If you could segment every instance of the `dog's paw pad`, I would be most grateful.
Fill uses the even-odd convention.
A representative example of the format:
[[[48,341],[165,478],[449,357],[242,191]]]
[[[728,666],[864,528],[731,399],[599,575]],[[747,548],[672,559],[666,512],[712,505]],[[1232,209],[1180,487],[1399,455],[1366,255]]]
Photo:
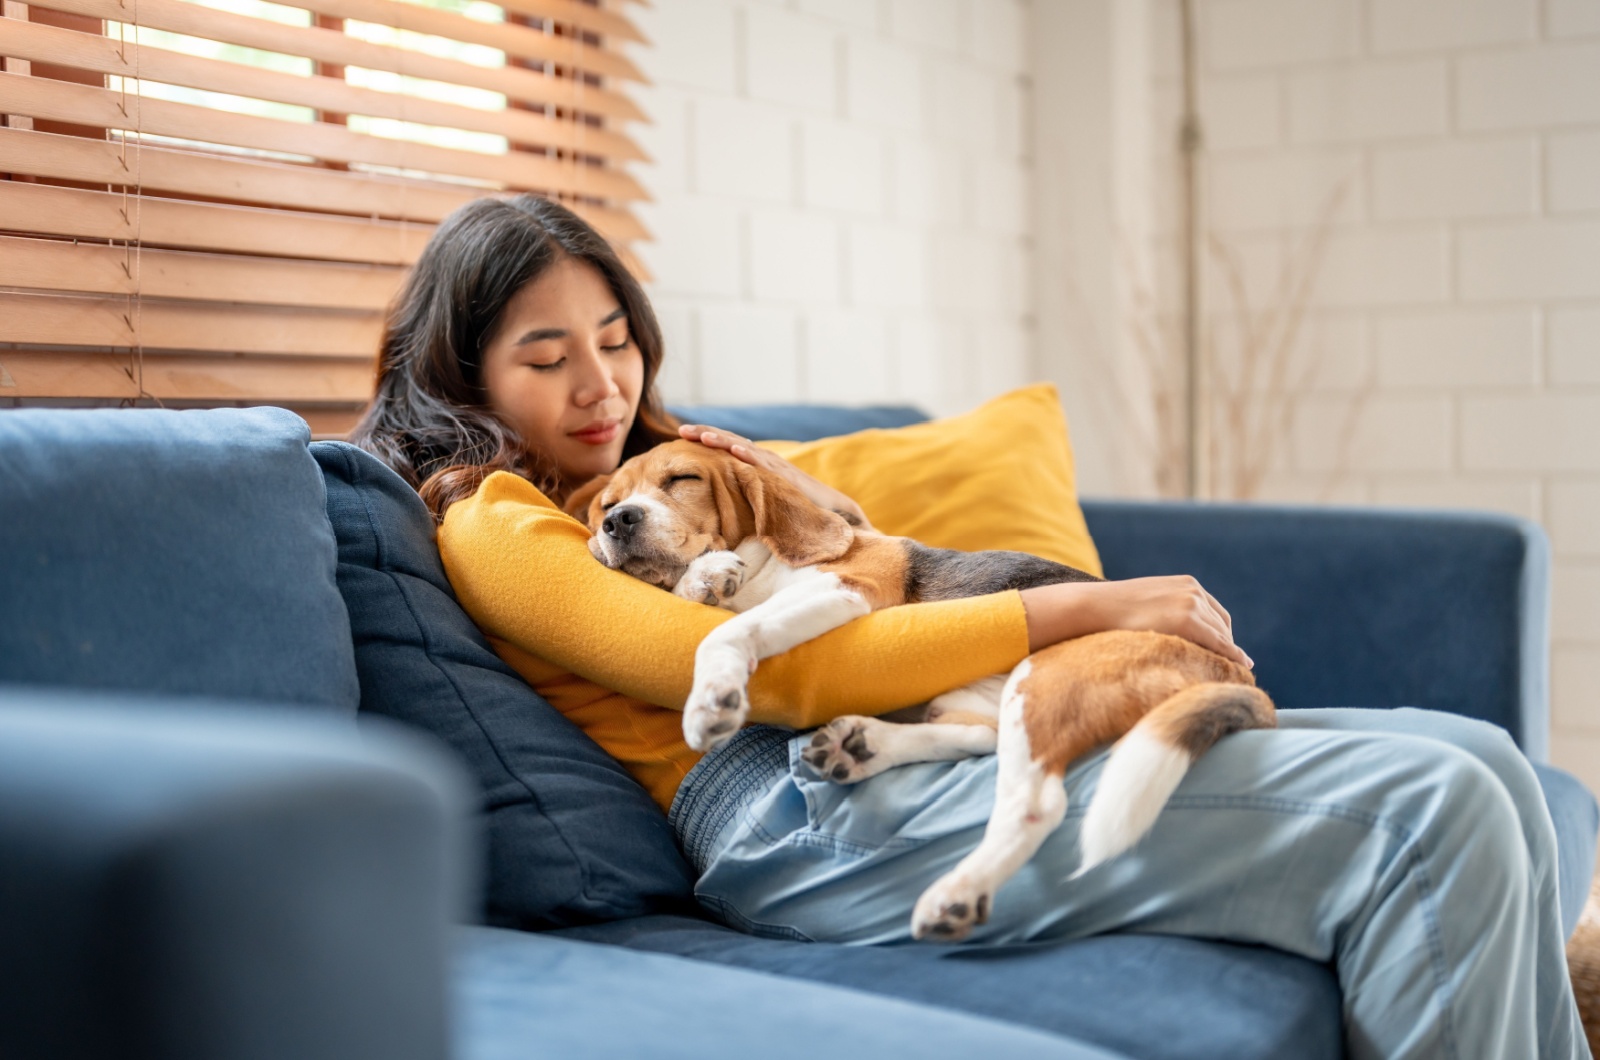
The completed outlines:
[[[747,695],[742,685],[698,688],[693,691],[684,712],[683,725],[685,740],[692,749],[699,751],[710,751],[724,743],[744,724],[749,711]]]
[[[918,901],[912,917],[912,933],[914,938],[938,941],[959,941],[967,937],[975,927],[987,922],[990,909],[990,894],[965,880],[947,876],[932,886]]]
[[[676,595],[712,606],[719,606],[738,593],[743,584],[747,567],[740,557],[730,551],[708,553],[693,561],[674,591]]]
[[[874,771],[867,765],[877,754],[873,747],[869,729],[872,723],[871,719],[849,716],[836,719],[815,733],[809,745],[801,754],[802,759],[821,776],[842,783],[850,783],[864,779]]]

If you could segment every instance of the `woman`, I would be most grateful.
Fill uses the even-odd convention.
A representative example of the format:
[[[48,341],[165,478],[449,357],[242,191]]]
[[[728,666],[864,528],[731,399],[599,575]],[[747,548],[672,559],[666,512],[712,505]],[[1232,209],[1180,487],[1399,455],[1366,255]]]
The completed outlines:
[[[628,768],[665,809],[698,871],[701,901],[736,927],[790,937],[878,943],[905,940],[916,896],[977,842],[993,791],[993,758],[905,767],[848,788],[814,778],[797,760],[801,738],[760,725],[703,759],[684,745],[679,722],[699,640],[728,614],[684,601],[596,564],[585,549],[586,530],[557,507],[579,483],[678,433],[781,471],[822,505],[859,512],[852,502],[742,439],[687,424],[675,433],[654,392],[663,344],[647,299],[600,237],[567,210],[534,197],[469,203],[440,225],[391,312],[382,349],[377,397],[354,437],[418,487],[441,520],[439,548],[462,603],[510,665]],[[1076,814],[1002,892],[978,940],[1001,941],[1137,930],[1265,944],[1335,965],[1341,980],[1351,1051],[1358,1056],[1587,1056],[1568,983],[1557,911],[1554,832],[1531,769],[1499,729],[1449,715],[1349,710],[1283,712],[1279,731],[1239,733],[1210,751],[1184,781],[1148,838],[1131,852],[1075,881]],[[844,713],[879,714],[1014,666],[1032,649],[1092,631],[1124,627],[1174,633],[1244,662],[1225,610],[1188,577],[1059,586],[876,612],[764,663],[751,682],[752,720],[803,731]],[[1065,778],[1071,807],[1086,805],[1104,755],[1078,762]]]

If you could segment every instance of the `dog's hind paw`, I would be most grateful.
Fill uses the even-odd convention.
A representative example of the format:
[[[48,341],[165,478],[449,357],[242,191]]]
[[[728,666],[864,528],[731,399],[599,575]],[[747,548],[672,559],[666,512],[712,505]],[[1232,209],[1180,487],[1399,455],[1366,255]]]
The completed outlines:
[[[912,918],[912,933],[914,939],[953,942],[964,940],[975,927],[987,922],[992,897],[985,888],[954,872],[940,879],[923,894],[915,906]]]
[[[843,784],[854,783],[876,774],[892,764],[880,756],[873,737],[875,728],[888,724],[871,718],[856,716],[842,716],[816,731],[806,749],[801,752],[802,759],[822,777]]]

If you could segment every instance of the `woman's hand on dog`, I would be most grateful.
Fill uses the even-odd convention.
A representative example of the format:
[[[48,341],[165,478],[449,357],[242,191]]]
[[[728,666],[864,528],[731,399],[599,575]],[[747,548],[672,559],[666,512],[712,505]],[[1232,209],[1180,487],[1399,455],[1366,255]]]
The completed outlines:
[[[722,429],[693,424],[682,424],[679,429],[681,437],[712,447],[726,450],[745,463],[782,475],[817,506],[840,513],[855,525],[870,529],[870,524],[860,506],[848,496],[808,475],[775,453],[757,447],[750,440]]]
[[[1107,630],[1144,630],[1180,636],[1251,669],[1254,662],[1234,643],[1231,617],[1225,608],[1190,575],[1137,578],[1119,581],[1066,583],[1023,590],[1021,594],[1027,614],[1030,652],[1063,640]]]

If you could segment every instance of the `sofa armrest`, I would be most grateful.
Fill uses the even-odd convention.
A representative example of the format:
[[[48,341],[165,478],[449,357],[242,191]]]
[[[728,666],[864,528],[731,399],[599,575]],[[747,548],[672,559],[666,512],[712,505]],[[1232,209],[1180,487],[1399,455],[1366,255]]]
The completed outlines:
[[[1504,515],[1426,511],[1155,502],[1085,501],[1083,509],[1109,578],[1186,572],[1198,578],[1231,612],[1238,641],[1257,663],[1257,679],[1281,707],[1411,705],[1453,712],[1501,724],[1533,760],[1544,760],[1548,746],[1549,566],[1547,542],[1539,526]]]
[[[448,1055],[447,980],[453,924],[463,902],[463,827],[470,799],[449,761],[412,736],[358,731],[352,719],[200,701],[78,696],[0,688],[0,1041],[0,1055],[10,1058],[319,1058],[442,1058]]]

